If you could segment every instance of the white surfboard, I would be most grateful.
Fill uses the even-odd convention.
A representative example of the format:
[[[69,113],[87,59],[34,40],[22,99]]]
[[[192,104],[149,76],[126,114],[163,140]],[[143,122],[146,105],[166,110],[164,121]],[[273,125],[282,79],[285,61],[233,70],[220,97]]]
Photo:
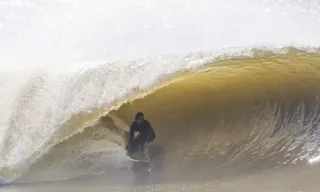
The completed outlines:
[[[143,162],[148,163],[150,161],[147,147],[145,147],[143,151],[143,153],[139,148],[138,151],[130,155],[130,157],[127,153],[126,155],[130,161],[137,162]]]

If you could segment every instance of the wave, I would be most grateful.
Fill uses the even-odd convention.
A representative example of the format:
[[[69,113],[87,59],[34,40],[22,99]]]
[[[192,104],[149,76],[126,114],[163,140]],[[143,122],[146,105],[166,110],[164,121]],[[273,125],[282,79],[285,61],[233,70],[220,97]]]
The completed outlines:
[[[232,49],[206,53],[202,52],[176,56],[165,56],[129,61],[118,61],[102,64],[89,68],[77,68],[41,69],[11,73],[7,71],[1,75],[0,85],[1,93],[5,93],[10,89],[11,95],[2,97],[1,106],[4,110],[1,121],[0,175],[9,180],[23,179],[20,182],[69,179],[80,175],[110,173],[126,166],[124,151],[128,128],[134,114],[138,111],[143,111],[154,127],[157,133],[157,139],[154,145],[160,146],[162,156],[155,152],[152,157],[156,161],[161,161],[161,166],[164,171],[173,170],[180,171],[197,163],[199,169],[211,171],[218,168],[245,165],[254,163],[271,166],[300,163],[306,161],[313,163],[317,161],[318,150],[319,92],[320,69],[319,64],[320,58],[318,48],[302,47],[285,47],[281,48]]]

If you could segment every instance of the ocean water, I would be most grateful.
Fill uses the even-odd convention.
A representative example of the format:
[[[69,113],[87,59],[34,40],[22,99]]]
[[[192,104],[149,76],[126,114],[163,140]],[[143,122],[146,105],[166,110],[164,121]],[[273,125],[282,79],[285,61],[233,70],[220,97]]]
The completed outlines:
[[[320,157],[319,127],[320,37],[320,1],[255,1],[251,0],[235,1],[230,0],[200,1],[74,1],[3,1],[0,5],[0,173],[2,182],[9,184],[2,189],[20,191],[37,190],[54,191],[58,190],[97,191],[213,191],[316,191],[319,186],[317,181]],[[144,165],[138,164],[130,171],[124,149],[129,126],[137,111],[142,111],[155,129],[157,136],[156,140],[148,146],[150,154],[152,171],[147,173]]]

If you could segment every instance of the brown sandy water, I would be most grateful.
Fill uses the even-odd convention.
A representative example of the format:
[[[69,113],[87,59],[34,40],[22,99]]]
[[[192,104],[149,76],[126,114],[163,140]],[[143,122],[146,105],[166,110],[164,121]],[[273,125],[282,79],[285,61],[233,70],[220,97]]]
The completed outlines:
[[[173,80],[145,96],[124,104],[118,109],[113,110],[83,130],[54,145],[34,163],[15,185],[3,187],[2,191],[150,191],[200,191],[316,191],[320,186],[318,179],[320,175],[317,159],[320,154],[319,147],[319,125],[320,55],[296,51],[283,55],[278,55],[265,52],[257,52],[253,58],[236,58],[210,63],[196,70],[178,73],[172,76]],[[128,162],[124,155],[126,133],[136,111],[142,111],[155,129],[157,136],[156,141],[148,146],[151,158],[152,172],[146,172],[145,165],[137,164],[133,170],[128,170]],[[93,121],[89,117],[84,115],[87,119]]]

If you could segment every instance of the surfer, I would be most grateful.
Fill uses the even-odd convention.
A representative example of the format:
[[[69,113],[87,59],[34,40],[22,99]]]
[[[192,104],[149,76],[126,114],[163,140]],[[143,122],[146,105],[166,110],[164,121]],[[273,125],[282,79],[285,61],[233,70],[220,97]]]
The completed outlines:
[[[127,149],[129,155],[135,152],[140,145],[142,152],[144,149],[144,145],[146,142],[150,142],[154,140],[155,138],[155,133],[151,125],[148,121],[144,119],[144,115],[142,112],[138,112],[135,117],[135,119],[131,125],[130,129],[129,138]],[[138,136],[134,137],[134,132],[137,132],[135,131],[139,132]]]

